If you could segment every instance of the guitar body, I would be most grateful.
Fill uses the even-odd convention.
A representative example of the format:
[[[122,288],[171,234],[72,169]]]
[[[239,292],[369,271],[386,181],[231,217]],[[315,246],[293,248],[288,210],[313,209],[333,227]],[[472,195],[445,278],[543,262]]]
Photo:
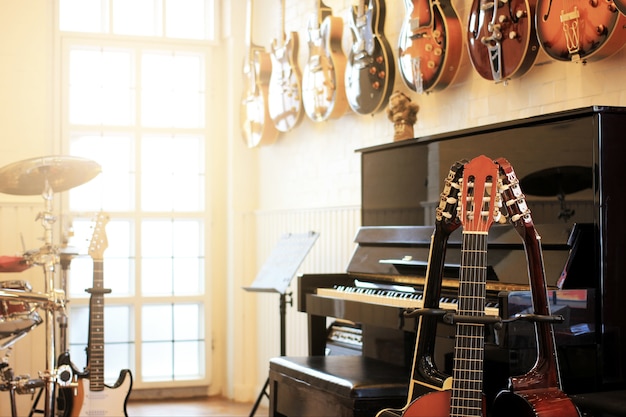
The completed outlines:
[[[624,0],[614,0],[614,3],[617,8],[622,14],[626,15],[626,1]]]
[[[569,397],[557,388],[548,388],[550,389],[531,390],[520,392],[503,391],[499,393],[494,401],[491,411],[493,416],[520,417],[577,417],[581,415],[578,410],[574,405]]]
[[[253,147],[272,144],[277,139],[278,131],[275,127],[269,115],[268,103],[269,83],[271,75],[272,64],[268,53],[260,47],[253,47],[244,66],[244,86],[243,95],[240,108],[242,132],[245,142],[248,147]]]
[[[112,387],[104,385],[102,390],[94,391],[90,389],[90,383],[89,378],[80,378],[78,381],[78,394],[75,398],[71,415],[73,417],[112,416],[128,416],[126,408],[127,402],[132,386],[132,373],[128,370],[122,370],[116,382]]]
[[[398,61],[399,71],[404,82],[409,88],[418,93],[427,93],[443,89],[451,84],[458,71],[463,51],[462,47],[463,43],[461,24],[457,14],[449,0],[436,1],[426,0],[405,0],[406,18],[401,28],[399,39],[399,52]]]
[[[286,132],[290,131],[294,128],[302,121],[303,113],[301,95],[301,74],[297,63],[297,59],[299,44],[298,32],[291,32],[282,46],[277,45],[276,41],[272,42],[271,61],[271,74],[269,82],[269,115],[276,129],[281,132]]]
[[[353,9],[350,23],[353,36],[353,44],[348,57],[345,74],[345,85],[348,102],[352,110],[359,114],[366,115],[376,113],[384,108],[392,92],[395,78],[395,65],[391,48],[383,33],[385,14],[384,0],[369,0],[369,5],[365,9],[364,0],[361,0],[357,10]]]
[[[309,30],[309,59],[303,71],[302,94],[304,109],[307,116],[312,120],[316,122],[339,118],[346,112],[348,105],[346,96],[344,78],[346,63],[346,58],[343,53],[342,46],[343,21],[340,17],[328,16],[323,19],[319,30]]]
[[[596,61],[607,57],[615,53],[623,46],[626,39],[626,16],[620,13],[611,0],[595,2],[584,0],[537,0],[536,25],[539,42],[545,51],[551,58],[561,61]]]
[[[498,1],[489,4],[489,8],[485,4],[485,0],[473,0],[468,21],[467,41],[469,57],[476,72],[482,77],[488,80],[499,82],[518,77],[524,74],[531,68],[535,61],[539,50],[539,43],[536,35],[535,20],[536,0],[511,0],[505,3]]]

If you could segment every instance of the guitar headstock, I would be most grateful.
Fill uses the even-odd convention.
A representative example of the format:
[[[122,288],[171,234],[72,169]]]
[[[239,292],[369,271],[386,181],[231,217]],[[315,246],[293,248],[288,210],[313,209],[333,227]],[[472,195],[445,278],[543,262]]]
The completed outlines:
[[[497,164],[486,156],[482,155],[473,159],[464,166],[464,170],[462,182],[462,192],[459,207],[459,217],[465,232],[487,232],[494,221],[501,222],[501,217],[499,207],[501,201],[497,186],[499,169]]]
[[[88,251],[89,254],[93,260],[102,260],[104,252],[108,246],[108,242],[105,229],[106,225],[109,220],[109,215],[103,212],[99,212],[97,216]]]
[[[457,215],[458,207],[458,198],[461,188],[461,181],[463,176],[464,166],[468,160],[461,160],[452,165],[448,174],[444,182],[444,186],[440,196],[440,201],[435,214],[437,225],[440,225],[446,232],[450,233],[459,227],[461,224]]]
[[[529,209],[526,203],[525,196],[521,189],[519,180],[516,175],[512,166],[507,159],[502,157],[496,160],[500,168],[500,186],[502,199],[510,220],[516,226],[520,221],[525,224],[531,224],[532,220]]]

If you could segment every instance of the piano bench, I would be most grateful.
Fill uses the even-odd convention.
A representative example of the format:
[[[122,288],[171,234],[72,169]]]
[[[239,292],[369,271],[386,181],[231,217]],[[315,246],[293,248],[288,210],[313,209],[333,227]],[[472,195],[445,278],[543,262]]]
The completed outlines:
[[[270,402],[269,417],[290,417],[345,416],[364,417],[375,416],[377,412],[385,408],[401,408],[407,403],[410,371],[403,367],[359,355],[351,356],[332,355],[326,356],[291,357],[285,356],[270,359],[269,374]]]

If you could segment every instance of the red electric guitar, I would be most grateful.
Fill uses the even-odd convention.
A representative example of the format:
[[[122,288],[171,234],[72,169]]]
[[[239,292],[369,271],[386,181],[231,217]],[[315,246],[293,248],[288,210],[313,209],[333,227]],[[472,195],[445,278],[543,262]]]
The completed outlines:
[[[495,398],[492,411],[493,417],[579,417],[580,413],[569,397],[561,389],[559,367],[549,306],[543,260],[539,236],[536,230],[513,168],[504,157],[497,160],[500,167],[502,182],[502,198],[508,212],[508,217],[523,240],[527,256],[530,286],[534,310],[537,348],[537,359],[533,367],[524,375],[511,377],[507,389],[500,392]]]
[[[452,82],[458,71],[463,51],[463,42],[461,24],[457,13],[449,0],[436,1],[432,0],[405,0],[406,17],[402,25],[399,37],[399,50],[398,63],[400,74],[407,87],[420,94],[444,89]]]
[[[384,0],[366,0],[359,0],[358,6],[352,10],[350,25],[353,36],[353,43],[348,58],[345,74],[345,87],[349,105],[356,113],[366,115],[376,113],[384,108],[393,90],[395,75],[395,65],[392,51],[388,41],[384,35],[385,5]]]
[[[247,51],[243,67],[244,81],[244,86],[240,110],[242,134],[247,146],[252,147],[271,144],[277,139],[278,133],[269,115],[268,104],[268,87],[271,74],[271,59],[263,47],[254,44],[252,40],[252,14],[253,4],[252,0],[247,1],[247,21],[246,32]]]
[[[521,0],[497,1],[473,0],[468,21],[467,42],[470,60],[477,73],[485,79],[497,82],[507,81],[525,74],[535,62],[539,49],[535,26],[535,18],[536,0]]]
[[[377,417],[390,417],[418,415],[416,410],[424,406],[430,392],[450,389],[451,378],[437,369],[434,358],[435,339],[439,320],[436,315],[423,314],[432,309],[439,309],[439,304],[447,244],[450,234],[460,226],[457,215],[458,194],[460,189],[459,181],[462,176],[465,161],[460,161],[452,166],[446,179],[436,214],[435,229],[432,236],[423,293],[423,308],[407,313],[407,317],[418,312],[417,336],[407,404],[403,409],[385,409],[378,412]]]
[[[87,352],[87,372],[78,379],[78,392],[73,402],[71,416],[87,417],[91,416],[122,415],[127,416],[126,406],[132,385],[132,376],[130,370],[122,370],[116,382],[112,387],[104,384],[104,294],[111,291],[104,288],[103,261],[103,253],[107,246],[107,240],[105,232],[105,226],[108,221],[108,216],[100,212],[89,248],[89,254],[93,260],[93,288],[86,290],[91,294],[89,314],[89,336]]]
[[[342,48],[343,22],[342,18],[332,15],[332,9],[319,0],[317,16],[312,21],[308,30],[309,59],[303,70],[302,91],[303,104],[306,115],[312,120],[317,122],[341,117],[348,108],[344,82],[346,61]]]
[[[619,12],[612,0],[593,1],[583,0],[537,0],[536,17],[536,25],[539,42],[547,54],[555,60],[577,62],[596,61],[607,57],[620,50],[626,41],[626,16]]]
[[[269,111],[270,117],[279,132],[289,132],[301,123],[304,114],[301,95],[301,74],[297,60],[299,48],[299,38],[297,32],[285,33],[285,0],[281,0],[281,32],[278,38],[273,40],[270,54],[272,65],[269,87]]]

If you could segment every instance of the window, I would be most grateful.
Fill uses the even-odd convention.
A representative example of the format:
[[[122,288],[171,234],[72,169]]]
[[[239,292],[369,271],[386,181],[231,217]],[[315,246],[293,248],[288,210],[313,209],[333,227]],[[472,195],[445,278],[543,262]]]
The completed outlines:
[[[104,286],[112,291],[105,295],[105,381],[113,385],[122,369],[131,369],[135,387],[158,387],[180,383],[205,384],[209,377],[207,368],[209,348],[206,298],[208,279],[206,272],[208,223],[207,166],[207,99],[207,70],[214,31],[214,3],[209,0],[58,0],[62,78],[62,147],[68,154],[96,161],[102,168],[102,173],[87,183],[68,191],[65,211],[69,214],[66,228],[72,230],[70,245],[83,253],[93,239],[94,213],[107,213],[103,266]],[[89,295],[85,290],[92,287],[94,257],[77,255],[71,262],[68,296],[70,300],[69,340],[71,360],[80,368],[86,366],[85,348],[88,341]]]

